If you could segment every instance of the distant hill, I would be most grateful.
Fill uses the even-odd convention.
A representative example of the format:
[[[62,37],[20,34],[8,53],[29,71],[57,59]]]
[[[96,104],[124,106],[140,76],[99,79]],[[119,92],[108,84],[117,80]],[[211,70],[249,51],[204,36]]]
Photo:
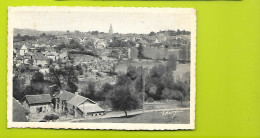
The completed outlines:
[[[14,28],[13,32],[14,34],[14,36],[18,34],[18,33],[23,36],[24,35],[32,35],[36,36],[41,34],[43,33],[55,35],[61,35],[67,33],[64,31],[40,31],[32,29],[22,29]]]
[[[20,29],[14,28],[13,32],[14,34],[14,36],[18,34],[19,33],[21,35],[38,35],[42,33],[36,30],[30,29]]]

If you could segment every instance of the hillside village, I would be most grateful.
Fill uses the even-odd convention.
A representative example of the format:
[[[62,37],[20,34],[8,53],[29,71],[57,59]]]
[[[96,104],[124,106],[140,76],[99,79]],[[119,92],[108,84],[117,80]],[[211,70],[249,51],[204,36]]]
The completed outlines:
[[[180,67],[189,68],[191,35],[189,31],[182,30],[167,30],[145,34],[126,34],[114,33],[111,24],[107,33],[95,31],[81,32],[77,30],[73,32],[69,31],[40,31],[24,29],[14,29],[13,46],[13,100],[16,111],[13,112],[14,116],[26,116],[28,121],[48,121],[52,120],[67,121],[77,118],[84,118],[103,117],[107,114],[116,110],[127,111],[121,107],[117,107],[113,102],[115,93],[119,91],[116,87],[122,86],[129,81],[129,91],[135,93],[136,103],[142,101],[145,91],[145,100],[148,102],[170,99],[181,101],[187,100],[189,95],[189,69],[185,71]],[[144,108],[139,104],[129,107],[129,111]],[[175,85],[165,85],[167,81],[171,82]],[[159,80],[164,82],[164,84],[158,84]],[[152,73],[157,73],[156,79]],[[165,72],[159,72],[162,68]],[[177,63],[170,64],[170,61]],[[26,120],[24,118],[20,121]]]

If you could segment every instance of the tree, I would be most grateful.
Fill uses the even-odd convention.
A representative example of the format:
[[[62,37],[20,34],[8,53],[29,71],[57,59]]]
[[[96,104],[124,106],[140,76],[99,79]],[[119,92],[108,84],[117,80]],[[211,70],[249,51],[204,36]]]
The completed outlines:
[[[40,82],[40,83],[44,82],[44,75],[40,72],[36,72],[32,77],[31,83],[33,83]]]
[[[107,83],[105,83],[102,88],[103,93],[107,93],[114,88],[113,87],[111,84]]]
[[[24,89],[23,93],[26,95],[34,95],[43,94],[43,89],[39,89],[39,90],[36,89],[32,86],[28,86]]]
[[[155,32],[151,32],[150,31],[149,36],[153,36],[157,34]]]
[[[28,64],[33,65],[34,61],[33,59],[29,59],[28,62]]]
[[[130,66],[132,65],[128,66],[127,71],[127,75],[131,80],[135,80],[138,76],[139,75],[135,66]]]
[[[40,37],[46,37],[46,35],[47,34],[44,33],[40,34]]]
[[[118,110],[123,111],[125,112],[125,116],[127,116],[127,111],[133,110],[138,108],[140,105],[141,101],[138,99],[137,94],[135,94],[131,92],[129,87],[123,86],[116,86],[111,92],[111,96],[110,98],[113,110]]]
[[[23,87],[22,82],[16,75],[14,78],[13,76],[13,97],[17,100],[21,100],[24,96],[25,95],[23,91]]]
[[[143,53],[144,49],[141,43],[140,44],[138,48],[138,56],[137,54],[138,59],[143,59],[144,58],[144,54]]]
[[[88,98],[93,99],[95,99],[96,98],[95,94],[96,90],[95,89],[96,85],[95,82],[91,82],[88,84],[88,88],[89,94]]]
[[[97,100],[99,97],[96,96],[96,91],[95,86],[96,88],[95,84],[96,86],[95,82],[89,82],[89,83],[85,89],[86,90],[82,92],[81,95],[85,97],[89,98],[93,100]]]
[[[78,88],[76,84],[72,81],[69,79],[67,83],[68,89],[67,87],[67,91],[74,93],[77,92]]]
[[[122,75],[118,76],[116,85],[122,85],[120,86],[125,85],[126,85],[131,83],[131,79],[126,75]]]
[[[105,83],[102,87],[102,89],[101,90],[96,92],[95,97],[96,100],[103,101],[107,100],[110,92],[113,88],[113,86],[111,84],[107,83]]]
[[[167,66],[166,67],[167,71],[171,72],[175,70],[176,70],[177,62],[177,57],[173,54],[171,54],[168,58],[167,62]]]
[[[75,68],[72,66],[68,67],[65,67],[67,78],[73,82],[78,82],[78,78],[76,72],[75,73]]]

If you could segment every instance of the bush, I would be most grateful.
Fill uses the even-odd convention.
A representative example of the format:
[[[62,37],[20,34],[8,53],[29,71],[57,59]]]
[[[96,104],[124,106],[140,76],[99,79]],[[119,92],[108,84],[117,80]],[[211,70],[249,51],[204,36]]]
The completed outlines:
[[[43,119],[47,121],[53,120],[52,121],[59,119],[59,116],[58,116],[54,114],[49,114],[51,115],[45,115]]]
[[[177,105],[179,107],[190,107],[190,102],[188,101],[184,102],[182,102]]]
[[[147,102],[154,102],[154,99],[150,97],[147,99]]]

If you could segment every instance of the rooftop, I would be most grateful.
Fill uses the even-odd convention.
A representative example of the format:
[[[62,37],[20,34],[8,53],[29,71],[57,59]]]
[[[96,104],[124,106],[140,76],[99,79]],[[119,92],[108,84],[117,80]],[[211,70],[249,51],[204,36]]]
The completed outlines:
[[[54,98],[60,98],[62,100],[68,101],[69,100],[75,96],[76,95],[70,92],[65,91],[61,93],[60,94],[55,96]]]
[[[27,100],[29,104],[33,104],[46,103],[51,103],[51,96],[48,94],[43,94],[39,95],[26,95],[25,97]]]
[[[97,104],[93,104],[88,103],[84,104],[83,104],[78,107],[83,113],[89,113],[100,112],[104,112],[104,109],[103,109],[99,106]]]

